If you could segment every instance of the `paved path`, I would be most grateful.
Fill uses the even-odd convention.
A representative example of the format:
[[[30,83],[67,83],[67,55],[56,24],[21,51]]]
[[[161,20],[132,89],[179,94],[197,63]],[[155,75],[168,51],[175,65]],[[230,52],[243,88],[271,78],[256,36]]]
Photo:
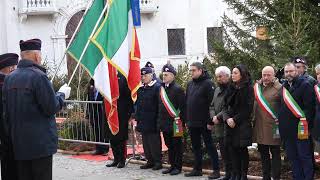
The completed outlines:
[[[120,179],[143,180],[180,180],[184,179],[189,180],[202,180],[207,179],[207,176],[200,177],[196,178],[187,178],[183,176],[183,174],[177,175],[179,176],[162,175],[161,171],[145,170],[140,170],[138,165],[133,164],[129,164],[126,168],[121,169],[115,168],[109,168],[105,167],[106,162],[89,161],[85,160],[71,158],[69,155],[55,154],[53,162],[53,174],[54,180],[113,180]]]

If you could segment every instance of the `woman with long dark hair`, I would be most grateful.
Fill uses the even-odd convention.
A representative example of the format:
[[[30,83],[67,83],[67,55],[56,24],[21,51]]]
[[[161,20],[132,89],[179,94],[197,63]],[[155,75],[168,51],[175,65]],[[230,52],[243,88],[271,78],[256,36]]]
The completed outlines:
[[[232,180],[247,180],[247,175],[249,160],[249,158],[247,146],[250,146],[252,143],[252,134],[251,115],[253,107],[254,100],[254,96],[253,87],[251,83],[251,79],[250,75],[246,66],[242,65],[237,65],[232,72],[232,83],[229,88],[227,97],[225,101],[226,106],[225,107],[224,120],[227,125],[226,128],[226,145],[231,146],[229,154],[231,154],[232,160]]]

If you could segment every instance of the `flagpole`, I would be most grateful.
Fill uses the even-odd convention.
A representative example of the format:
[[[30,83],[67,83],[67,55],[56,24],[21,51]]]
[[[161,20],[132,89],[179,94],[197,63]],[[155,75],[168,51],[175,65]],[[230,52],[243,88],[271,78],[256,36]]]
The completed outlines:
[[[95,0],[92,0],[87,6],[85,11],[76,28],[67,46],[65,51],[64,52],[63,57],[62,57],[58,66],[51,80],[52,83],[53,81],[61,67],[63,61],[66,56],[68,50],[71,45],[72,41],[74,40],[75,36],[79,29],[83,21],[85,16],[87,13],[89,9],[92,5],[94,1]]]
[[[70,84],[73,78],[74,77],[77,70],[84,55],[89,45],[90,41],[94,34],[100,22],[103,17],[103,14],[104,16],[106,9],[107,11],[108,4],[107,2],[102,12],[101,13],[99,18],[94,27],[94,28],[91,33],[84,48],[82,53],[78,61],[77,65],[74,70],[69,80],[68,85],[69,87],[70,85]]]

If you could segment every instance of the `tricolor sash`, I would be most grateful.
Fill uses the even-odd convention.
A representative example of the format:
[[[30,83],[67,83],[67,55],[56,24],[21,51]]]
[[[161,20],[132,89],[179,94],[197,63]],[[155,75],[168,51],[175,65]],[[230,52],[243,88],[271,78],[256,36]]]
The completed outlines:
[[[183,135],[183,131],[182,122],[179,116],[180,112],[179,108],[178,110],[177,110],[172,103],[167,95],[167,94],[164,87],[161,87],[160,92],[160,97],[163,104],[169,114],[173,119],[174,117],[173,126],[173,131],[174,137],[182,137]]]
[[[320,104],[320,89],[319,84],[318,84],[314,86],[315,93]]]
[[[288,90],[284,87],[283,88],[283,99],[285,103],[289,110],[293,113],[295,117],[300,119],[299,123],[298,124],[298,139],[304,140],[302,139],[308,139],[309,134],[308,129],[308,123],[307,123],[305,114],[301,108],[298,104],[294,99]]]
[[[254,90],[255,98],[257,102],[261,109],[265,112],[271,117],[275,120],[272,131],[273,131],[273,138],[280,138],[278,123],[278,119],[276,114],[275,112],[269,103],[265,98],[263,95],[262,90],[262,89],[259,83],[256,83],[254,86]]]

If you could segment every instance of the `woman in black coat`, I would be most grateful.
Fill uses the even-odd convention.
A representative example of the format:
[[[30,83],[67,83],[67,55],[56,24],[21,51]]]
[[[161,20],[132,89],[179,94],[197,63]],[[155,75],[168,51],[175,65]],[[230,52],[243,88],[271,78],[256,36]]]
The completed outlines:
[[[250,75],[247,69],[244,65],[237,65],[232,72],[232,79],[233,83],[229,87],[225,101],[226,106],[224,115],[223,119],[227,125],[226,128],[226,145],[231,146],[230,151],[232,159],[232,167],[233,171],[232,176],[232,180],[247,180],[247,175],[249,160],[249,158],[247,146],[250,146],[252,142],[252,134],[251,115],[253,107],[254,99],[253,86],[252,88]]]

